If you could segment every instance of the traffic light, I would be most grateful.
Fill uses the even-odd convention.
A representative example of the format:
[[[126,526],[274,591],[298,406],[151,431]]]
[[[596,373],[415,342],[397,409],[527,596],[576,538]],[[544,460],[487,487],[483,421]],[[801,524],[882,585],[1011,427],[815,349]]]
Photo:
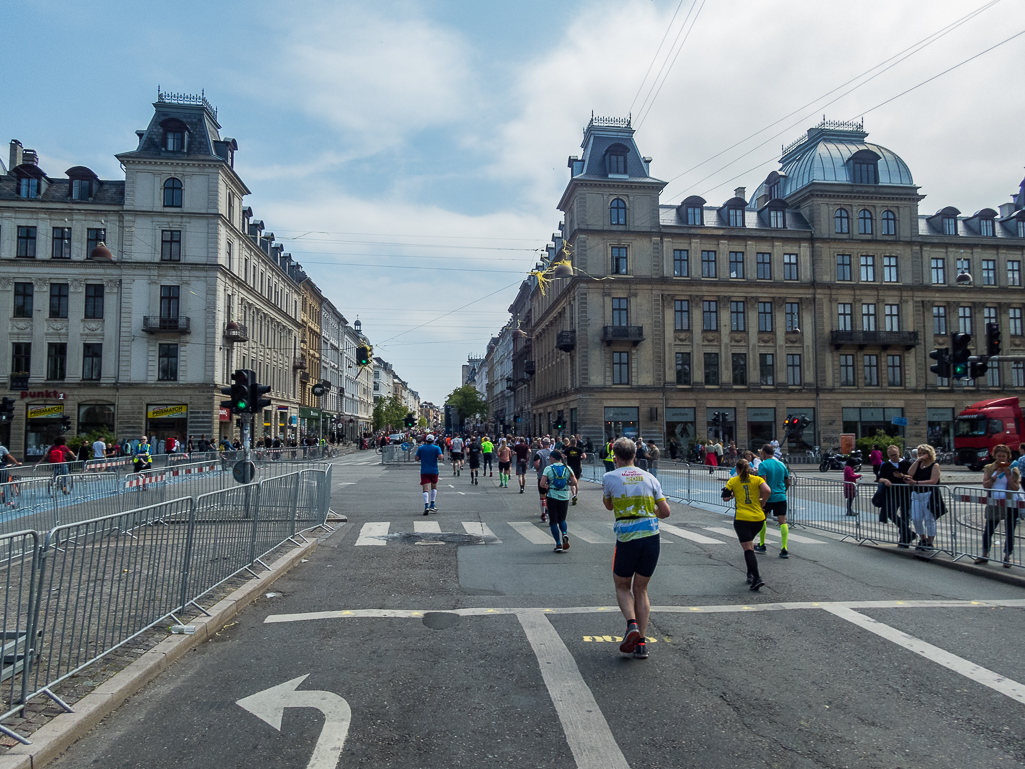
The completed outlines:
[[[408,412],[404,419],[404,426],[407,428],[413,428],[416,424],[416,419],[412,412]]]
[[[251,413],[259,413],[272,405],[270,398],[263,397],[272,389],[270,385],[259,384],[256,380],[254,372],[250,372],[252,376],[250,387],[250,409]]]
[[[231,414],[238,414],[247,413],[251,402],[250,385],[251,381],[255,382],[255,373],[249,370],[236,370],[232,376],[232,385],[221,389],[222,394],[229,396],[229,400],[220,402],[220,407],[229,409]]]
[[[949,348],[940,348],[932,350],[929,354],[929,357],[937,362],[930,366],[930,371],[935,374],[940,378],[949,378],[951,374],[951,360]]]
[[[371,361],[371,351],[369,346],[365,345],[357,346],[356,355],[356,361],[359,366],[369,366]]]
[[[987,357],[1000,356],[1001,334],[999,324],[995,322],[986,323],[986,353]]]
[[[3,397],[0,403],[0,421],[5,422],[12,421],[14,416],[15,402],[13,398]]]
[[[557,418],[553,423],[553,429],[561,431],[565,428],[564,422],[560,419]]]
[[[988,363],[986,357],[969,363],[969,372],[968,379],[975,379],[980,378],[986,374],[988,370]]]
[[[971,341],[971,334],[962,333],[952,334],[952,351],[950,359],[952,378],[969,378],[969,357],[971,357],[971,350],[968,348]]]
[[[71,427],[71,420],[69,416],[65,415],[61,417],[61,422],[62,432],[67,432]]]

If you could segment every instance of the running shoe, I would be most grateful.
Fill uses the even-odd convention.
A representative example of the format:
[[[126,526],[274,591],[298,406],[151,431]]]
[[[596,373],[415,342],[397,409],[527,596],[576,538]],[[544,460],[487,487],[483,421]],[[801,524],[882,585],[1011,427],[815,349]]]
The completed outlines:
[[[647,659],[649,655],[648,654],[646,643],[644,641],[640,641],[635,648],[633,653],[633,657],[637,659]]]
[[[541,522],[547,522],[548,518],[547,519],[547,514],[544,512],[542,512],[540,518]]]
[[[779,553],[779,558],[784,559],[785,559],[789,558],[789,554],[787,548],[783,548]]]
[[[568,535],[564,534],[563,536],[562,543],[563,550],[567,550],[570,548],[570,544],[569,540]]]
[[[629,654],[633,652],[639,643],[643,641],[642,637],[639,631],[638,625],[635,622],[628,625],[627,632],[620,646],[621,653]]]
[[[561,545],[556,545],[554,549],[554,552],[558,553],[562,553],[563,549]]]
[[[519,491],[520,494],[524,493],[524,488],[521,487]]]
[[[425,505],[423,513],[424,517],[425,516],[429,515],[429,506],[427,505]]]
[[[754,551],[757,553],[766,553],[766,546],[763,544],[754,544]]]
[[[749,573],[750,574],[747,574],[746,580],[749,585],[753,583],[754,579],[753,575]]]
[[[436,504],[432,502],[429,508],[430,512],[437,512]]]
[[[765,585],[764,581],[758,576],[751,584],[749,589],[752,591],[758,591],[761,587]]]
[[[577,497],[578,496],[573,496],[572,499],[572,505],[577,505],[578,502]]]

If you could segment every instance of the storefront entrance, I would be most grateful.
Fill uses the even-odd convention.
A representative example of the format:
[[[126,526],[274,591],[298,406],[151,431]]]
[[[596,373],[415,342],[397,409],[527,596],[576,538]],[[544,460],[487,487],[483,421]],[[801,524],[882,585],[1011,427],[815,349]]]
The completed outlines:
[[[776,412],[775,408],[747,408],[747,448],[757,453],[764,444],[771,442],[777,433]]]
[[[896,417],[904,417],[904,408],[842,408],[842,414],[843,428],[842,432],[855,434],[856,438],[872,437],[880,430],[890,437],[901,435],[901,428],[892,424],[891,420]]]
[[[92,433],[105,433],[114,436],[115,428],[115,406],[107,404],[83,404],[78,407],[77,435],[88,435]]]
[[[26,434],[25,461],[38,461],[57,436],[62,435],[62,420],[64,416],[64,404],[55,404],[53,405],[29,405],[26,410]]]
[[[938,451],[954,451],[953,441],[954,429],[954,408],[927,408],[927,415],[927,442]]]
[[[639,433],[639,407],[604,407],[604,442],[612,440],[616,437],[628,437],[636,441]]]
[[[155,437],[157,442],[172,437],[184,441],[188,439],[187,413],[188,409],[186,405],[181,404],[177,405],[153,405],[147,406],[147,424],[146,435],[151,438]],[[133,439],[138,436],[131,436]]]
[[[666,425],[666,445],[665,449],[668,457],[685,459],[689,457],[697,437],[696,431],[695,408],[673,408],[667,407],[665,411]]]

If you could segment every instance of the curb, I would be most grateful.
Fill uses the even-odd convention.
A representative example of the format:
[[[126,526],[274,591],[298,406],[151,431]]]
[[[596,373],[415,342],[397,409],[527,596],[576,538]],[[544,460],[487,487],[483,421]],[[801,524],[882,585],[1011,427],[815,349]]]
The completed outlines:
[[[976,565],[968,561],[959,561],[949,560],[949,556],[945,553],[938,554],[932,557],[923,557],[912,548],[901,549],[894,545],[880,545],[866,544],[864,545],[880,552],[885,552],[911,560],[922,561],[992,580],[1025,588],[1025,575],[1016,574],[1014,569],[1004,570],[999,561],[992,562],[1001,570]]]
[[[116,710],[125,700],[139,691],[185,654],[209,639],[234,617],[256,600],[259,595],[316,549],[322,537],[310,541],[275,561],[268,572],[242,586],[207,610],[211,616],[201,616],[189,622],[197,627],[193,635],[171,635],[76,703],[73,712],[59,715],[32,734],[32,745],[16,745],[0,757],[0,769],[39,769],[57,758],[101,720]]]

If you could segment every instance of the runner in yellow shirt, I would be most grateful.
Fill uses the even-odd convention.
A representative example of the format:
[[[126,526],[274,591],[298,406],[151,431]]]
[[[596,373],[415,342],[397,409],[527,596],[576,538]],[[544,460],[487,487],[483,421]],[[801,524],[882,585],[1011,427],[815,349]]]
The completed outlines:
[[[763,508],[771,493],[769,485],[760,477],[752,474],[748,461],[741,459],[736,463],[736,474],[729,479],[722,491],[723,501],[736,500],[736,508],[734,527],[743,550],[747,569],[747,580],[752,591],[758,590],[765,584],[760,577],[753,542],[761,529],[766,517]]]

